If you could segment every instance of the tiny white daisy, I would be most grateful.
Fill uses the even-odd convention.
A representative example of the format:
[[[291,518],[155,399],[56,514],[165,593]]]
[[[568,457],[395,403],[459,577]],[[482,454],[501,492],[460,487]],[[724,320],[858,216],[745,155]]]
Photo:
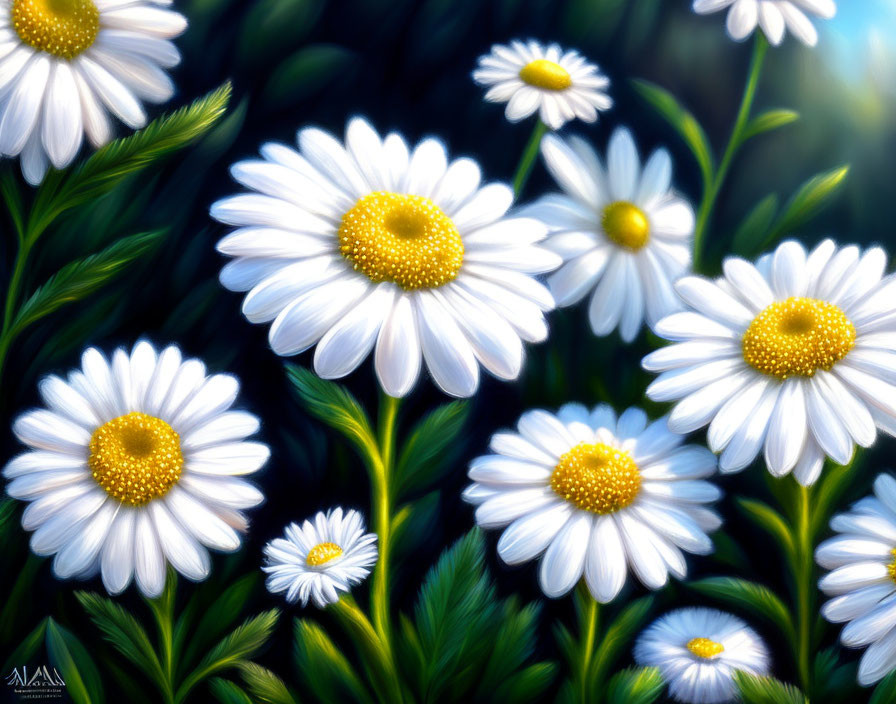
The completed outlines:
[[[874,495],[866,497],[855,503],[849,512],[835,516],[831,521],[831,528],[841,534],[823,542],[816,550],[815,556],[819,566],[832,571],[820,580],[819,587],[826,595],[834,597],[822,606],[822,616],[834,623],[850,622],[841,631],[841,644],[851,648],[869,647],[861,659],[858,672],[859,685],[871,686],[896,668],[896,481],[891,475],[883,474],[878,476],[874,484]]]
[[[634,650],[634,658],[639,665],[659,668],[669,687],[669,692],[676,700],[690,704],[720,704],[738,699],[738,691],[732,675],[738,670],[757,676],[765,676],[769,670],[769,655],[766,647],[756,632],[739,619],[729,614],[709,608],[683,608],[664,615],[647,628],[639,637]]]
[[[588,62],[574,50],[563,51],[556,43],[545,46],[535,41],[524,42],[516,40],[509,45],[492,45],[491,53],[481,56],[472,77],[477,84],[489,87],[484,98],[490,102],[507,102],[505,117],[515,123],[538,111],[542,122],[555,131],[568,121],[577,118],[589,123],[597,121],[598,111],[609,109],[614,104],[604,91],[609,85],[609,79],[600,73],[597,66]]]
[[[695,220],[691,205],[671,190],[672,162],[666,149],[655,150],[642,170],[636,145],[629,130],[618,127],[609,141],[606,170],[591,145],[579,138],[544,137],[541,148],[545,164],[565,194],[548,194],[520,212],[544,221],[552,231],[544,245],[562,257],[565,265],[547,279],[558,307],[572,305],[593,291],[589,308],[589,321],[595,334],[604,336],[617,327],[626,343],[634,339],[646,318],[649,326],[683,306],[671,283],[690,270],[692,238]]]
[[[0,3],[0,154],[20,157],[24,176],[31,184],[41,183],[49,164],[62,169],[76,157],[85,133],[96,148],[112,139],[109,112],[133,129],[144,126],[147,118],[140,101],[159,103],[169,100],[175,88],[163,69],[178,65],[181,55],[169,40],[183,32],[187,25],[183,16],[159,5],[169,5],[171,0],[9,0]]]
[[[3,470],[9,496],[30,502],[23,512],[22,527],[32,532],[31,548],[37,555],[54,555],[53,570],[59,579],[91,577],[99,571],[110,594],[124,591],[134,575],[139,589],[147,596],[158,596],[164,587],[167,563],[195,582],[207,578],[211,565],[206,547],[227,552],[237,551],[248,524],[242,510],[262,503],[261,491],[240,476],[256,472],[269,458],[268,446],[244,440],[260,427],[256,417],[246,412],[229,410],[237,398],[239,382],[228,374],[207,375],[205,366],[199,359],[184,359],[175,345],[158,352],[148,342],[138,342],[130,353],[118,348],[109,362],[95,347],[84,351],[81,369],[72,371],[66,380],[54,375],[41,380],[39,391],[48,408],[25,412],[12,424],[16,437],[33,449],[12,459]]]
[[[828,239],[808,254],[798,242],[788,240],[753,264],[739,258],[729,258],[723,263],[724,276],[714,281],[699,277],[685,277],[677,282],[676,291],[693,310],[674,314],[657,323],[656,334],[678,343],[658,350],[643,359],[644,369],[661,373],[646,392],[653,401],[679,401],[670,414],[670,428],[685,434],[708,425],[708,445],[720,455],[721,472],[738,472],[752,463],[762,448],[768,469],[776,477],[792,472],[801,485],[811,485],[819,476],[826,455],[841,465],[850,461],[856,444],[866,447],[875,442],[877,427],[896,435],[896,277],[883,278],[888,257],[877,247],[862,252],[856,245],[839,248]]]
[[[816,29],[806,13],[813,14],[825,19],[832,19],[836,13],[836,6],[834,0],[695,0],[693,6],[694,11],[700,14],[709,14],[729,8],[727,19],[727,31],[734,40],[742,41],[752,34],[758,25],[765,34],[771,44],[779,46],[788,30],[806,45],[813,46],[817,43],[818,35]]]
[[[292,523],[285,528],[285,538],[275,538],[263,548],[266,559],[262,569],[269,575],[266,582],[268,590],[272,593],[286,592],[285,599],[292,604],[300,599],[304,607],[311,599],[317,607],[322,608],[339,600],[338,591],[349,592],[351,587],[364,580],[377,560],[378,554],[375,534],[364,532],[363,518],[359,512],[351,510],[344,514],[342,508],[337,507],[325,513],[319,511],[312,520],[305,520],[302,526]]]
[[[720,498],[719,488],[704,480],[716,471],[716,457],[704,447],[683,444],[684,437],[668,431],[665,417],[649,424],[645,412],[632,406],[618,417],[609,405],[599,405],[589,412],[582,404],[565,404],[556,415],[536,409],[521,415],[515,432],[499,432],[491,437],[492,454],[477,458],[471,463],[468,475],[475,482],[464,491],[464,499],[476,505],[476,523],[487,529],[507,526],[497,544],[498,555],[510,566],[535,559],[543,554],[539,578],[543,592],[553,598],[564,595],[584,576],[593,597],[603,603],[611,601],[623,587],[629,567],[646,587],[656,590],[667,583],[669,573],[683,579],[687,569],[682,551],[706,555],[714,549],[707,533],[722,525],[717,513],[704,505]]]
[[[478,389],[480,364],[499,379],[511,380],[519,376],[524,356],[523,342],[543,341],[548,336],[544,312],[553,308],[553,297],[533,276],[557,268],[561,259],[538,244],[547,235],[544,224],[531,218],[505,217],[514,197],[511,188],[498,182],[480,186],[480,166],[466,157],[449,162],[442,143],[426,138],[412,149],[395,132],[382,139],[365,120],[350,120],[344,146],[328,133],[309,127],[298,132],[300,152],[281,144],[266,144],[261,151],[264,159],[238,163],[231,169],[235,179],[254,192],[226,198],[212,206],[212,217],[240,228],[217,243],[220,253],[236,258],[221,271],[221,283],[231,291],[248,291],[242,313],[253,323],[273,322],[268,337],[277,355],[295,355],[315,345],[314,370],[322,378],[340,378],[354,371],[375,347],[375,370],[386,393],[404,397],[416,383],[423,360],[439,388],[454,396],[470,396]]]

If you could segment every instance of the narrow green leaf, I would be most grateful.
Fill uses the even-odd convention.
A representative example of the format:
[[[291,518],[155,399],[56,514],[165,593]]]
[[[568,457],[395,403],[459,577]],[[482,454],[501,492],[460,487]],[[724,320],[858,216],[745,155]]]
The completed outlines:
[[[653,596],[647,596],[639,599],[626,606],[609,625],[601,639],[597,654],[590,675],[589,690],[599,689],[607,673],[614,664],[620,653],[634,638],[648,617],[653,607],[655,601]]]
[[[396,470],[397,495],[429,485],[437,481],[446,468],[452,466],[452,462],[462,450],[463,444],[459,439],[469,414],[469,403],[462,401],[455,401],[439,407],[426,415],[412,430],[401,451]]]
[[[792,110],[782,109],[775,109],[766,111],[751,119],[745,128],[743,136],[744,141],[764,133],[781,128],[800,119],[800,114]]]
[[[317,44],[304,47],[282,61],[271,74],[264,88],[262,96],[266,106],[279,109],[297,104],[332,84],[336,77],[346,80],[346,74],[357,60],[355,53],[341,46],[326,44]]]
[[[47,618],[44,618],[25,638],[20,644],[9,656],[4,663],[0,672],[4,674],[8,673],[13,668],[31,661],[44,641],[47,625]]]
[[[372,702],[371,698],[365,687],[355,673],[354,669],[337,646],[320,626],[304,619],[295,619],[295,656],[298,668],[303,676],[303,681],[314,693],[320,701],[327,702],[357,701],[362,702]]]
[[[760,677],[741,671],[735,671],[734,678],[745,704],[809,704],[808,698],[798,689],[792,685],[783,683],[772,677]]]
[[[793,555],[795,548],[791,531],[784,518],[776,511],[765,503],[755,500],[738,497],[736,501],[739,508],[758,526],[770,534],[787,555]]]
[[[804,183],[793,196],[784,209],[773,230],[763,243],[762,250],[766,249],[770,243],[788,234],[808,221],[816,215],[831,202],[841,189],[850,170],[850,166],[843,166],[818,174]]]
[[[228,680],[220,678],[212,678],[209,682],[209,687],[213,696],[221,704],[256,704],[238,685]]]
[[[891,704],[896,701],[896,671],[893,671],[876,686],[870,699],[868,704]]]
[[[15,514],[16,506],[17,502],[9,497],[3,497],[0,501],[0,534],[4,533],[6,530],[14,525],[13,518]]]
[[[66,692],[78,704],[98,704],[104,701],[102,683],[96,666],[84,647],[73,634],[57,624],[53,618],[48,618],[46,628],[46,642],[48,657],[52,665],[58,669],[64,680]]]
[[[298,700],[285,684],[274,672],[254,663],[244,661],[239,666],[243,680],[252,696],[261,704],[298,704]]]
[[[537,662],[509,676],[494,690],[493,696],[485,698],[481,701],[504,702],[512,702],[516,704],[523,704],[527,702],[541,702],[551,700],[547,695],[557,673],[557,667],[555,663],[549,662]]]
[[[734,253],[748,258],[752,258],[761,253],[761,249],[766,243],[766,238],[779,208],[779,200],[777,195],[771,193],[757,203],[736,230],[733,238],[731,248]]]
[[[665,686],[665,682],[658,668],[652,667],[633,667],[618,672],[609,680],[607,688],[606,701],[612,704],[652,704],[659,699]]]

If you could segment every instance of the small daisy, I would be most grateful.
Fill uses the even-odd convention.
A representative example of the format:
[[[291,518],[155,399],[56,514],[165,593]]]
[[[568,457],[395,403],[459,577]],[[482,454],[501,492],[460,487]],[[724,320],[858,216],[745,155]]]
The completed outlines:
[[[240,477],[260,469],[270,454],[266,445],[244,440],[259,430],[256,416],[231,409],[240,387],[234,376],[208,373],[199,359],[183,359],[178,347],[170,346],[158,353],[148,342],[139,342],[130,354],[118,348],[109,361],[95,348],[84,351],[81,368],[71,372],[66,380],[54,375],[41,380],[39,391],[48,408],[26,412],[14,422],[13,433],[32,450],[13,458],[3,470],[9,496],[30,502],[23,512],[22,527],[32,532],[31,549],[40,556],[55,555],[52,566],[57,578],[88,578],[100,572],[106,589],[114,595],[124,590],[134,576],[142,594],[157,597],[164,587],[167,562],[190,580],[201,581],[210,574],[209,548],[232,553],[240,547],[240,532],[249,527],[242,510],[259,505],[264,498],[257,488]]]
[[[840,640],[846,647],[857,648],[869,646],[861,659],[858,672],[858,681],[863,687],[874,684],[896,668],[896,481],[891,475],[881,474],[874,483],[874,495],[866,497],[854,504],[849,512],[835,516],[830,525],[839,535],[823,542],[816,551],[815,557],[820,567],[833,570],[819,581],[819,587],[826,594],[834,597],[824,604],[821,614],[829,621],[835,623],[849,622],[843,629]]]
[[[0,3],[0,154],[20,157],[24,176],[34,186],[42,181],[49,164],[61,169],[74,160],[85,134],[96,148],[110,141],[112,133],[108,112],[135,130],[145,125],[147,117],[140,100],[156,104],[169,100],[175,88],[163,69],[178,65],[181,55],[169,40],[183,32],[187,25],[184,16],[164,8],[171,0],[10,0]]]
[[[716,472],[716,457],[704,447],[683,444],[685,438],[669,431],[664,417],[648,425],[646,412],[633,406],[617,417],[610,405],[599,405],[589,412],[582,404],[567,404],[555,415],[542,410],[529,411],[519,419],[516,432],[499,432],[490,439],[492,454],[474,459],[467,474],[475,482],[464,491],[464,499],[477,506],[476,523],[487,529],[508,526],[497,543],[498,555],[510,566],[542,557],[540,575],[541,590],[552,599],[564,595],[584,576],[593,597],[603,603],[611,601],[623,587],[629,567],[646,587],[656,590],[667,583],[669,573],[683,579],[687,568],[682,551],[706,555],[714,549],[707,533],[720,527],[721,519],[706,505],[721,497],[718,488],[703,479]]]
[[[542,122],[554,131],[569,121],[577,118],[589,123],[596,122],[599,110],[608,110],[614,104],[604,91],[609,85],[609,79],[600,73],[597,66],[588,62],[574,50],[563,52],[557,44],[546,46],[534,41],[514,41],[509,45],[494,45],[489,54],[480,57],[472,78],[478,85],[490,87],[484,98],[490,102],[507,102],[506,117],[510,122],[517,122],[538,111]]]
[[[247,292],[242,311],[250,323],[272,322],[268,338],[274,351],[281,356],[297,355],[315,345],[314,370],[323,378],[340,378],[352,372],[374,350],[376,372],[384,391],[397,398],[406,395],[416,383],[423,360],[437,385],[451,396],[470,397],[479,386],[479,364],[500,379],[513,380],[520,374],[524,355],[523,342],[544,341],[548,332],[543,312],[553,308],[553,297],[533,276],[557,268],[561,258],[540,246],[547,228],[535,219],[506,216],[514,195],[506,184],[480,184],[480,166],[466,157],[449,162],[442,143],[428,138],[412,148],[395,132],[382,139],[363,118],[348,123],[345,146],[320,129],[306,128],[298,133],[300,152],[279,143],[262,147],[263,160],[240,162],[231,169],[235,179],[254,192],[226,198],[212,206],[212,215],[221,222],[240,228],[217,243],[219,252],[235,258],[221,273],[221,283],[230,290]]]
[[[719,454],[722,472],[737,472],[751,464],[762,449],[769,472],[778,477],[791,472],[802,485],[811,485],[819,476],[826,455],[839,464],[849,463],[856,444],[866,447],[874,443],[877,427],[896,435],[896,356],[893,352],[896,328],[896,277],[883,278],[887,255],[879,248],[838,247],[828,239],[807,254],[801,244],[789,240],[754,264],[735,257],[724,261],[724,276],[714,281],[698,277],[685,277],[676,284],[676,291],[693,310],[668,316],[656,326],[656,334],[678,343],[653,352],[642,361],[645,369],[662,374],[648,387],[647,396],[658,402],[679,401],[670,415],[670,429],[685,434],[708,425],[708,445]]]
[[[700,14],[710,14],[730,7],[727,17],[727,29],[730,36],[737,41],[742,41],[755,31],[758,24],[772,45],[780,45],[787,29],[806,45],[813,46],[817,43],[818,33],[806,13],[830,20],[836,13],[836,6],[834,0],[695,0],[693,7],[694,11]]]
[[[521,213],[542,220],[552,231],[544,246],[562,257],[565,265],[549,277],[548,282],[557,305],[568,307],[592,292],[589,310],[590,324],[595,334],[605,336],[618,326],[621,336],[627,343],[635,338],[645,317],[649,325],[683,307],[671,284],[690,269],[694,216],[691,206],[671,190],[672,162],[666,149],[655,150],[642,169],[634,140],[627,128],[616,129],[609,143],[606,170],[592,147],[578,137],[563,139],[549,134],[542,142],[542,154],[548,169],[565,193],[546,195]]]
[[[737,700],[739,696],[733,673],[741,671],[758,676],[765,676],[769,670],[769,655],[766,647],[758,635],[741,620],[729,614],[709,608],[684,608],[669,613],[658,619],[639,636],[634,652],[635,661],[640,665],[659,668],[668,685],[670,694],[678,701],[690,704],[718,704]]]
[[[365,533],[362,515],[353,509],[344,514],[342,508],[335,508],[326,513],[318,512],[312,521],[307,519],[301,527],[294,522],[285,528],[285,538],[275,538],[264,547],[266,559],[263,569],[269,576],[266,583],[270,593],[286,592],[286,600],[291,603],[301,600],[304,607],[311,599],[317,607],[322,608],[339,600],[338,591],[349,592],[351,586],[358,584],[367,577],[378,556],[375,534]]]

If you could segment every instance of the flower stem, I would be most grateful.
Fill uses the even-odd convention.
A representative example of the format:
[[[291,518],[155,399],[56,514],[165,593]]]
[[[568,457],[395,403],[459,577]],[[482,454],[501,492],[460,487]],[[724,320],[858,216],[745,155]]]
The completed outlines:
[[[579,586],[584,608],[582,620],[583,631],[582,636],[582,658],[580,664],[580,698],[581,704],[589,704],[592,700],[588,686],[592,659],[596,640],[599,611],[599,604],[591,595],[584,583]]]
[[[541,141],[548,129],[546,125],[540,120],[537,120],[531,136],[526,146],[514,176],[513,183],[514,197],[518,198],[521,194],[530,175],[538,154]]]
[[[794,569],[794,580],[796,593],[798,646],[797,653],[797,667],[802,689],[808,696],[811,690],[811,661],[813,618],[815,597],[813,576],[814,572],[812,533],[810,526],[810,489],[799,484],[796,494],[795,529],[797,545]]]

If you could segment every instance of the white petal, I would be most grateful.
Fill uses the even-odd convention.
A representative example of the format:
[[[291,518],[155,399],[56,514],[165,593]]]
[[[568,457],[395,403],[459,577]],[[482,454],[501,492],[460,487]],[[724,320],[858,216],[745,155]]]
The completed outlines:
[[[420,338],[417,330],[415,313],[410,296],[405,294],[397,298],[388,317],[383,324],[377,340],[375,354],[375,365],[378,378],[387,394],[394,397],[403,397],[412,389],[419,375],[422,357]]]
[[[541,562],[539,576],[540,585],[546,596],[553,598],[559,597],[570,591],[583,574],[586,556],[590,542],[593,519],[588,512],[576,511],[561,529],[549,546]]]

